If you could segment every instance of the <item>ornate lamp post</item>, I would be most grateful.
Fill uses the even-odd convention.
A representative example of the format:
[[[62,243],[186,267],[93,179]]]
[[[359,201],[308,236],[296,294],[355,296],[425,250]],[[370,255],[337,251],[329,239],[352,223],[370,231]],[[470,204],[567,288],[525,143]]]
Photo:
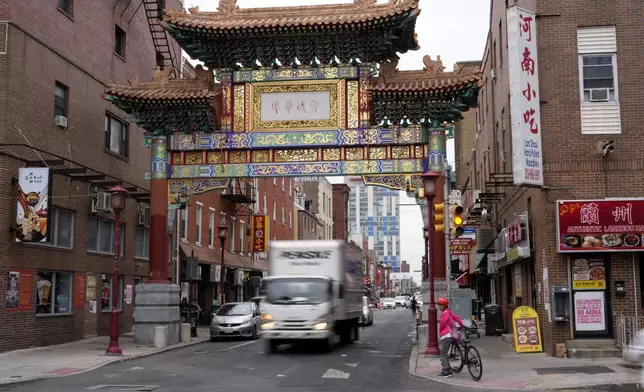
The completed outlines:
[[[425,355],[436,355],[440,354],[438,343],[437,318],[437,312],[434,295],[434,269],[435,261],[431,255],[431,251],[433,251],[433,241],[434,231],[433,212],[432,210],[434,197],[436,196],[436,184],[441,174],[433,171],[427,171],[422,175],[424,187],[424,196],[427,200],[428,210],[428,224],[426,229],[427,241],[427,275],[429,282],[429,298],[428,321],[428,345],[425,351]]]
[[[228,227],[223,225],[218,227],[218,236],[221,242],[221,261],[222,265],[221,274],[221,306],[226,302],[225,296],[226,298],[226,277],[227,277],[224,257],[225,255],[225,244],[227,237],[227,233]]]
[[[425,241],[425,253],[422,268],[423,280],[424,280],[428,279],[429,275],[429,269],[428,252],[429,246],[430,230],[427,226],[423,228],[423,237]]]
[[[114,256],[112,280],[112,307],[110,315],[110,340],[109,345],[106,351],[106,355],[122,355],[122,351],[119,345],[119,286],[119,266],[120,250],[121,246],[120,241],[120,214],[125,208],[126,198],[128,191],[119,185],[109,188],[108,192],[111,196],[111,207],[114,212],[115,217],[114,242]]]

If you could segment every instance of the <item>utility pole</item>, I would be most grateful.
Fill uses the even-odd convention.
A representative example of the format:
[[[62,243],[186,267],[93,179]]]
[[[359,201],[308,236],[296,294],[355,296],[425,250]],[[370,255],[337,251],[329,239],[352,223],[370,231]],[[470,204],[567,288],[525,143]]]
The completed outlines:
[[[451,218],[451,203],[449,203],[449,198],[451,185],[450,183],[451,179],[450,175],[451,169],[446,159],[444,162],[445,174],[444,189],[444,199],[447,201],[445,211],[445,221],[446,223],[444,232],[446,273],[446,280],[447,298],[451,301],[452,297],[451,286],[451,255],[450,242],[451,232],[450,228]]]

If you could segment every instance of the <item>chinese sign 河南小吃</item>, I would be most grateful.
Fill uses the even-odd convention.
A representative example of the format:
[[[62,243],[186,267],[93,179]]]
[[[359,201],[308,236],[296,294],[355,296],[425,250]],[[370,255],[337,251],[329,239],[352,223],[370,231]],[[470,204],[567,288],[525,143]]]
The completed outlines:
[[[532,185],[543,186],[542,154],[539,83],[537,49],[536,16],[534,12],[516,7],[510,7],[507,12],[509,67],[511,114],[512,123],[513,159],[512,163],[514,184],[519,185]]]

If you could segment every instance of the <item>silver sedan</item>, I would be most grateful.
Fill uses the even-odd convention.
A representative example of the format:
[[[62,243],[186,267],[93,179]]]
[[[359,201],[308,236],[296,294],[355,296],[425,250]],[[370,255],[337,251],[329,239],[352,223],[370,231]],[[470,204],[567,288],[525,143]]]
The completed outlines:
[[[227,337],[241,337],[257,339],[259,328],[259,319],[260,313],[256,304],[252,302],[236,302],[223,304],[213,316],[210,327],[210,336],[212,341]]]

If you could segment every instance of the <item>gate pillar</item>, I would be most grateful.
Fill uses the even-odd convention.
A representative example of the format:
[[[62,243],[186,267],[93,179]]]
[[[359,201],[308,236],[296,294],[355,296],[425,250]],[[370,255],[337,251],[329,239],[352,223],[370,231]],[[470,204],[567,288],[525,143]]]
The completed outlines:
[[[446,160],[446,136],[444,127],[431,127],[429,130],[429,149],[428,147],[429,170],[445,173],[444,164]],[[433,268],[435,280],[446,280],[446,260],[445,237],[449,232],[449,227],[448,222],[445,222],[445,229],[448,233],[433,232],[434,237],[433,239],[434,249],[430,249],[432,257],[432,262],[436,261]],[[438,180],[436,186],[436,195],[434,199],[435,203],[440,203],[445,200],[444,187],[445,178],[443,174]],[[431,208],[433,206],[428,206],[428,213],[432,213]]]
[[[151,141],[150,218],[150,244],[149,277],[148,281],[136,286],[136,298],[134,310],[134,329],[135,341],[140,344],[152,344],[154,339],[154,327],[160,326],[167,327],[167,344],[171,345],[179,342],[180,324],[180,290],[179,285],[169,283],[168,278],[168,243],[169,239],[167,225],[168,197],[168,161],[167,136],[153,136]]]

